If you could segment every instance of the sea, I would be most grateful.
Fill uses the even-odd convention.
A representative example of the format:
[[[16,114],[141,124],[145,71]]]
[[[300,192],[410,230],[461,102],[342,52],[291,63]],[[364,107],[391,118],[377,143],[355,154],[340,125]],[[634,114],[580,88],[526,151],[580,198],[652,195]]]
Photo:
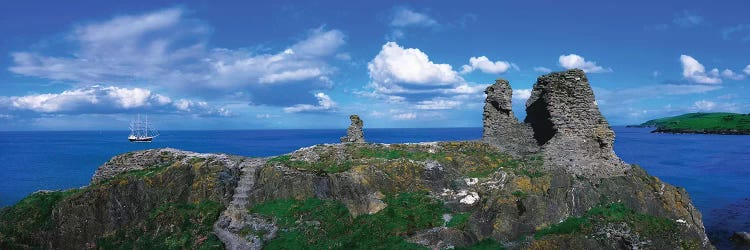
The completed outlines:
[[[54,190],[80,187],[87,185],[96,169],[113,156],[131,151],[167,147],[205,153],[224,153],[254,157],[280,155],[303,147],[324,143],[336,143],[345,132],[342,128],[321,130],[264,130],[160,131],[161,135],[150,143],[131,143],[127,141],[128,131],[30,131],[18,132],[0,131],[0,207],[12,205],[36,190]],[[710,238],[719,248],[729,248],[728,239],[733,231],[750,231],[750,136],[743,135],[668,134],[650,133],[651,128],[632,128],[624,127],[613,127],[616,133],[615,151],[626,162],[640,165],[651,174],[673,185],[686,188],[693,202],[701,212]],[[482,128],[430,128],[406,129],[364,129],[368,142],[393,143],[467,140],[480,139]]]

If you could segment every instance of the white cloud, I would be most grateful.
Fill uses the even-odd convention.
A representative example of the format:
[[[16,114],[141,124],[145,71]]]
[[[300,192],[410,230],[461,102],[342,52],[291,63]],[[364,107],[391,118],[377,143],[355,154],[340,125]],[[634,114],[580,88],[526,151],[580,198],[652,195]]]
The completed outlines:
[[[184,20],[184,11],[180,8],[172,8],[139,15],[120,16],[104,22],[76,26],[69,36],[69,41],[75,42],[79,50],[71,53],[73,57],[57,57],[40,55],[34,52],[11,52],[14,64],[8,69],[13,73],[56,80],[80,82],[130,82],[134,79],[142,79],[168,75],[176,68],[190,61],[198,61],[203,53],[205,45],[204,41],[209,29],[201,22]]]
[[[683,70],[683,77],[687,80],[695,83],[706,84],[718,84],[722,82],[722,81],[719,77],[718,69],[714,69],[709,72],[706,72],[705,67],[695,59],[693,57],[686,55],[681,55],[680,58]]]
[[[78,39],[94,42],[109,41],[128,39],[135,36],[139,36],[146,33],[157,31],[164,28],[173,26],[179,23],[183,13],[182,9],[177,8],[173,8],[136,16],[120,16],[106,22],[84,26],[77,27],[75,30]]]
[[[525,101],[526,100],[530,97],[531,93],[531,89],[514,89],[512,95],[512,99],[521,101]]]
[[[482,93],[486,86],[468,83],[449,65],[432,62],[426,54],[417,48],[404,48],[393,42],[388,42],[368,65],[371,83],[366,86],[367,91],[356,91],[357,95],[369,98],[383,100],[388,103],[415,110],[445,110],[481,104],[483,97]],[[427,117],[423,113],[420,117]]]
[[[160,94],[155,94],[154,93],[153,98],[156,102],[156,103],[160,105],[164,105],[172,102],[171,98],[168,97]]]
[[[283,108],[284,112],[289,113],[310,112],[314,112],[329,111],[335,108],[337,105],[329,96],[321,92],[314,94],[318,101],[318,105],[300,104],[289,107]]]
[[[750,75],[750,65],[748,65],[744,68],[743,72],[748,75]]]
[[[733,80],[741,80],[745,78],[745,75],[744,75],[740,73],[736,73],[731,70],[727,69],[726,69],[721,72],[721,76],[724,78],[730,79]]]
[[[341,31],[321,28],[310,30],[303,39],[275,53],[262,52],[246,49],[209,48],[207,43],[211,28],[199,20],[188,17],[188,12],[181,8],[171,8],[142,14],[118,16],[108,20],[76,25],[66,41],[71,42],[61,49],[69,56],[49,56],[36,51],[20,51],[11,53],[13,62],[9,70],[16,74],[64,82],[79,86],[89,86],[93,83],[103,82],[125,87],[142,87],[158,85],[169,92],[184,95],[196,95],[212,98],[237,92],[243,92],[250,102],[260,105],[287,106],[292,102],[274,100],[260,96],[271,88],[292,91],[297,97],[316,89],[329,88],[332,83],[330,76],[337,70],[329,62],[337,59],[346,60],[347,54],[339,50],[346,42],[346,37]],[[289,89],[285,86],[305,81],[304,85]],[[314,102],[314,97],[303,101]],[[66,47],[77,49],[65,51]]]
[[[260,77],[259,82],[262,83],[273,83],[280,82],[297,81],[302,80],[309,79],[321,76],[322,72],[321,69],[315,68],[304,68],[295,70],[285,71],[278,73],[270,74]]]
[[[171,98],[163,95],[154,93],[150,90],[141,88],[124,88],[113,86],[96,86],[66,90],[60,93],[54,93],[38,94],[22,96],[0,97],[0,110],[19,111],[29,111],[38,113],[84,114],[88,113],[107,114],[137,111],[160,113],[187,113],[203,115],[216,115],[229,116],[230,112],[223,108],[213,107],[206,102],[183,99],[173,102]]]
[[[446,89],[445,88],[444,93],[451,94],[460,94],[467,95],[483,93],[487,86],[485,85],[471,85],[464,83],[456,86],[452,88]]]
[[[463,80],[448,64],[437,64],[430,61],[428,56],[418,49],[411,48],[405,49],[394,42],[389,42],[384,45],[379,53],[372,61],[368,63],[368,68],[371,79],[376,83],[386,85],[390,85],[400,83],[405,83],[421,85],[443,85],[460,82]]]
[[[566,55],[561,55],[558,60],[560,66],[566,69],[570,69],[577,68],[582,70],[587,73],[595,73],[612,72],[611,68],[606,69],[602,67],[597,65],[596,62],[591,61],[587,61],[581,56],[574,54],[570,54]]]
[[[694,103],[694,107],[698,110],[703,111],[710,111],[714,109],[717,106],[715,102],[703,100],[699,100],[701,101],[697,101]]]
[[[552,72],[552,70],[548,68],[544,67],[534,67],[533,70],[537,72],[544,73],[548,73]]]
[[[322,27],[311,31],[306,39],[296,43],[289,48],[293,51],[296,56],[304,58],[314,58],[335,55],[339,48],[345,44],[345,36],[341,31],[335,30],[324,30]]]
[[[441,110],[452,109],[461,105],[463,103],[462,102],[455,100],[437,99],[439,100],[427,100],[418,102],[415,106],[416,109],[425,110]]]
[[[395,114],[391,117],[395,120],[412,120],[416,119],[417,116],[416,113],[410,112],[406,113],[403,113]]]
[[[211,78],[215,87],[234,89],[258,83],[281,83],[295,81],[320,79],[331,74],[333,69],[323,59],[336,56],[336,52],[345,42],[343,33],[337,30],[327,30],[317,29],[310,32],[308,38],[295,44],[281,52],[274,54],[266,54],[254,55],[245,51],[238,50],[218,49],[214,50],[209,61],[215,73]]]
[[[432,18],[425,14],[416,12],[411,10],[407,8],[396,8],[393,17],[390,23],[391,26],[397,27],[420,26],[422,27],[437,26],[439,23]]]
[[[506,61],[497,61],[493,62],[489,60],[485,55],[480,57],[472,57],[469,59],[470,63],[469,65],[463,65],[462,68],[461,74],[469,73],[477,69],[485,73],[500,74],[505,72],[514,65]]]

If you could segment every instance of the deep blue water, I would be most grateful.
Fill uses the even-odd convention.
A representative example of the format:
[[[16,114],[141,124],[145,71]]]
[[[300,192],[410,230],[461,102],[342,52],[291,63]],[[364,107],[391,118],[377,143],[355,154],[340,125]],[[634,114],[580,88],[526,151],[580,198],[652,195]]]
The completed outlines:
[[[129,131],[23,132],[0,132],[0,206],[11,205],[32,192],[42,189],[64,189],[86,185],[97,167],[115,155],[131,151],[153,148],[170,147],[206,153],[219,152],[247,156],[268,156],[286,153],[302,147],[323,143],[336,143],[344,133],[343,129],[331,130],[246,130],[224,131],[162,131],[161,136],[151,143],[129,143],[126,139]],[[725,238],[730,231],[750,230],[750,162],[750,136],[724,135],[652,134],[648,128],[635,128],[615,127],[616,135],[615,150],[620,157],[627,162],[641,165],[650,173],[673,185],[684,187],[688,190],[694,203],[703,213],[704,222],[714,241]],[[364,129],[367,141],[389,143],[477,139],[481,137],[481,128],[443,128],[439,129]]]

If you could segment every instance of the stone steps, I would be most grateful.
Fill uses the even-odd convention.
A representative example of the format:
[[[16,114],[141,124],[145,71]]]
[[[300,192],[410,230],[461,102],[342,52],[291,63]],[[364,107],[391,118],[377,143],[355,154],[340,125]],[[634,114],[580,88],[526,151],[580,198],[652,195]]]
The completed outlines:
[[[214,231],[217,236],[225,245],[225,249],[260,249],[262,243],[256,240],[249,241],[234,232],[239,230],[246,224],[245,221],[249,216],[247,210],[250,205],[250,192],[254,189],[255,183],[255,177],[258,171],[265,163],[268,159],[260,159],[254,158],[252,159],[247,159],[240,164],[240,179],[235,190],[232,200],[220,217],[214,225]]]

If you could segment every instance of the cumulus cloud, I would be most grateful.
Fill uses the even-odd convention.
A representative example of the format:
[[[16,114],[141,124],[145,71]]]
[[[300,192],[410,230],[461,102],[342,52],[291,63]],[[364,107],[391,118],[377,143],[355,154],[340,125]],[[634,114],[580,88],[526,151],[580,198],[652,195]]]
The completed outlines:
[[[509,69],[515,65],[506,61],[497,61],[493,62],[489,60],[485,55],[480,57],[472,57],[468,60],[470,61],[469,65],[463,65],[462,68],[461,74],[469,73],[477,69],[485,73],[498,74],[505,73]]]
[[[577,68],[582,70],[587,73],[597,73],[612,72],[612,68],[606,68],[599,66],[596,62],[592,61],[586,61],[583,57],[576,54],[569,54],[567,55],[561,55],[558,61],[560,66],[566,69],[570,69]]]
[[[419,13],[407,8],[394,8],[393,18],[391,20],[390,25],[394,27],[398,27],[419,26],[424,27],[437,26],[438,22],[424,13]]]
[[[520,101],[524,101],[524,102],[530,97],[532,89],[514,89],[512,95],[512,99]]]
[[[744,68],[743,72],[748,75],[750,75],[750,65],[748,65]]]
[[[72,45],[63,47],[75,49],[66,53],[72,56],[50,56],[34,51],[11,52],[13,62],[9,70],[16,74],[70,83],[77,86],[86,86],[99,82],[130,87],[144,87],[158,84],[167,91],[184,95],[196,95],[202,98],[212,98],[242,91],[251,103],[260,105],[283,106],[302,102],[315,103],[316,99],[308,94],[312,91],[328,88],[332,85],[330,77],[336,70],[329,62],[347,56],[339,50],[346,42],[346,36],[339,30],[320,28],[310,30],[303,39],[275,53],[262,52],[246,49],[209,48],[207,43],[211,28],[201,21],[188,17],[188,13],[182,8],[171,8],[141,14],[118,16],[106,21],[79,24],[67,35]],[[267,98],[269,93],[284,91],[289,98]]]
[[[25,111],[34,113],[57,114],[108,114],[132,112],[169,113],[178,113],[206,115],[230,116],[230,112],[224,108],[211,106],[207,102],[182,99],[175,101],[168,97],[160,94],[154,93],[150,90],[141,88],[124,88],[113,86],[96,86],[66,90],[60,93],[51,93],[20,96],[0,97],[0,108],[9,111]]]
[[[486,85],[479,85],[466,82],[451,65],[433,62],[426,53],[416,48],[404,48],[394,42],[388,42],[382,46],[381,51],[367,64],[371,82],[365,88],[369,91],[356,91],[357,95],[369,98],[383,100],[390,104],[394,104],[414,110],[444,110],[460,108],[480,103]]]
[[[727,69],[726,69],[721,72],[721,76],[724,78],[730,79],[733,80],[741,80],[745,78],[745,75],[744,75],[740,73],[736,73],[731,70]]]
[[[537,72],[544,73],[550,73],[552,70],[548,68],[544,67],[534,67],[533,70]]]
[[[381,50],[372,61],[368,63],[368,69],[371,80],[380,88],[389,92],[400,92],[409,91],[403,86],[399,86],[398,83],[403,83],[416,85],[439,86],[452,84],[464,81],[451,66],[447,64],[438,64],[431,61],[427,55],[419,49],[411,48],[406,49],[393,42],[389,42],[382,46]]]
[[[329,96],[321,92],[319,92],[314,95],[318,101],[317,105],[304,104],[300,104],[289,107],[283,108],[284,112],[288,113],[311,112],[317,112],[330,111],[334,109],[337,105]]]
[[[704,84],[718,84],[722,82],[721,78],[720,80],[718,69],[714,69],[708,72],[707,73],[704,66],[691,56],[685,55],[681,55],[680,58],[683,70],[683,78],[687,80],[695,83]]]

